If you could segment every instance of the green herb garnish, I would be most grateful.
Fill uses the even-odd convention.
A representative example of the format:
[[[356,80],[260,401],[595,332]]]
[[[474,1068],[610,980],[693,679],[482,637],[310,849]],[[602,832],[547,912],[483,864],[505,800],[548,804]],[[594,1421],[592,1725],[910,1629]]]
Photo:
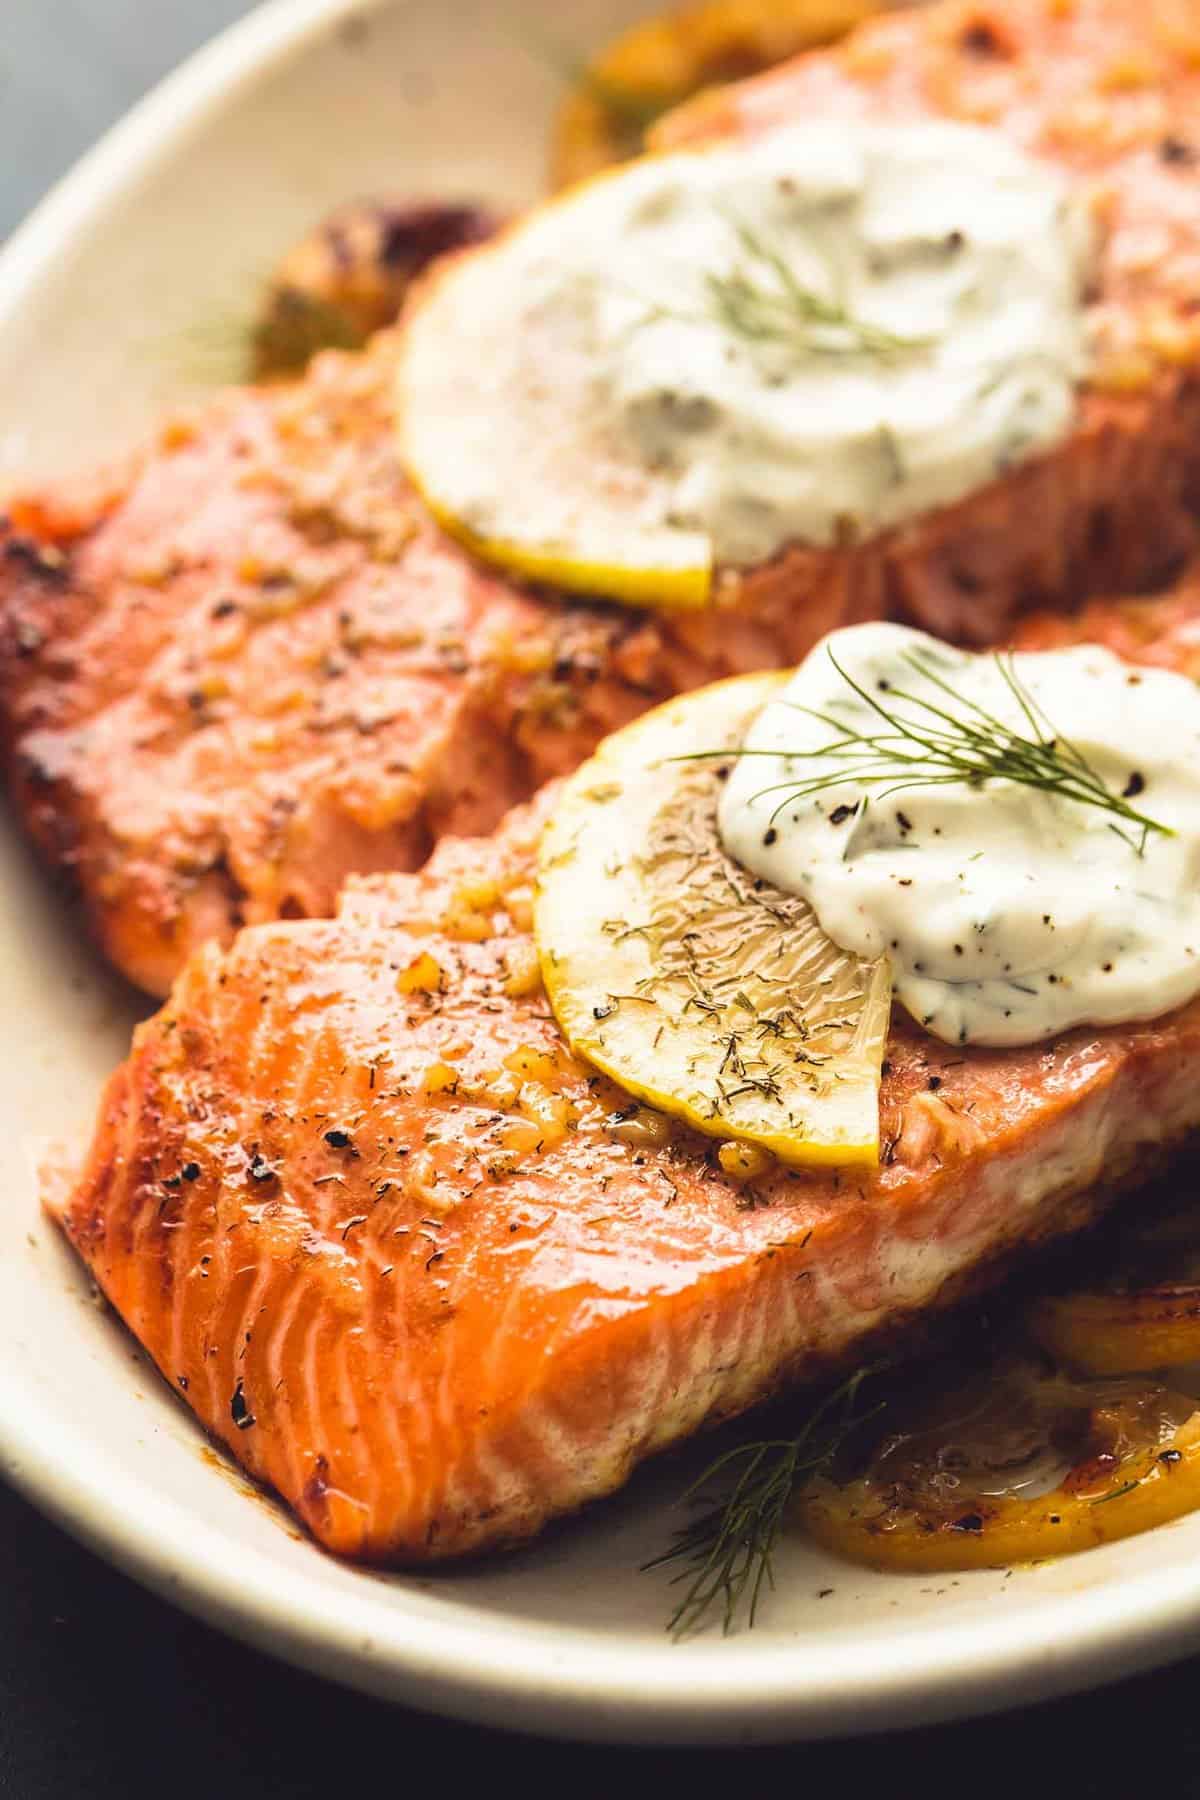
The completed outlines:
[[[962,710],[956,714],[919,695],[888,684],[886,703],[861,685],[839,662],[831,646],[827,646],[828,659],[847,686],[882,722],[886,731],[857,731],[842,720],[806,707],[796,708],[840,734],[832,742],[809,751],[786,752],[746,749],[708,753],[717,756],[764,756],[793,763],[809,757],[834,757],[843,764],[836,771],[807,779],[774,783],[753,798],[781,792],[785,795],[771,814],[772,821],[792,803],[847,784],[880,789],[879,800],[917,788],[956,784],[980,787],[993,780],[1007,780],[1105,811],[1137,828],[1141,836],[1136,840],[1115,824],[1109,826],[1141,857],[1149,833],[1174,836],[1172,829],[1131,806],[1127,798],[1111,789],[1078,747],[1059,733],[1017,675],[1013,653],[995,653],[995,663],[1029,727],[1028,737],[953,689],[918,652],[905,653],[902,662],[945,694]],[[915,714],[898,711],[899,703],[918,709]]]
[[[798,1487],[827,1468],[849,1436],[882,1409],[883,1401],[865,1412],[858,1409],[859,1390],[881,1366],[860,1368],[819,1403],[796,1436],[743,1444],[720,1455],[684,1493],[683,1504],[716,1489],[721,1497],[695,1521],[678,1532],[672,1547],[643,1566],[646,1571],[675,1563],[682,1564],[673,1581],[687,1586],[667,1625],[673,1636],[682,1637],[699,1628],[717,1608],[726,1636],[734,1629],[744,1600],[747,1625],[752,1628],[764,1586],[773,1586],[772,1561],[789,1504]]]
[[[737,216],[725,215],[743,256],[727,274],[704,273],[702,310],[690,310],[637,295],[646,310],[632,329],[663,320],[694,324],[716,324],[728,334],[758,347],[779,346],[804,355],[842,356],[861,354],[889,357],[928,347],[934,340],[928,336],[904,337],[854,315],[847,304],[800,282],[782,254]]]
[[[1109,1492],[1102,1495],[1089,1503],[1094,1506],[1108,1503],[1133,1491],[1141,1485],[1139,1480],[1129,1480]]]
[[[784,256],[743,221],[731,216],[729,221],[743,255],[743,262],[726,275],[707,274],[704,285],[713,315],[728,332],[753,342],[777,343],[823,354],[868,353],[889,356],[929,346],[932,338],[902,336],[854,316],[842,301],[830,298],[799,282]]]

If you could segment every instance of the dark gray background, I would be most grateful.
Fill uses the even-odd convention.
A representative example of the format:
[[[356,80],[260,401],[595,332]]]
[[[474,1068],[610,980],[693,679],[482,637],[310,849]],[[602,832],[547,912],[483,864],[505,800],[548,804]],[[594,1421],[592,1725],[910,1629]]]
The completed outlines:
[[[251,10],[250,0],[0,0],[0,237],[5,236],[39,197],[129,104],[187,54],[226,25]]]
[[[266,1800],[266,1796],[399,1795],[415,1785],[450,1796],[469,1781],[503,1800],[510,1784],[553,1785],[568,1800],[588,1775],[599,1786],[667,1784],[677,1793],[754,1787],[812,1800],[873,1793],[904,1800],[912,1796],[1106,1796],[1145,1790],[1175,1796],[1200,1793],[1200,1660],[1093,1695],[1004,1718],[890,1738],[758,1752],[599,1751],[510,1739],[385,1708],[292,1673],[195,1625],[113,1573],[0,1487],[0,1800]],[[250,8],[241,0],[0,0],[0,237],[6,233],[84,148],[152,82],[195,46]]]

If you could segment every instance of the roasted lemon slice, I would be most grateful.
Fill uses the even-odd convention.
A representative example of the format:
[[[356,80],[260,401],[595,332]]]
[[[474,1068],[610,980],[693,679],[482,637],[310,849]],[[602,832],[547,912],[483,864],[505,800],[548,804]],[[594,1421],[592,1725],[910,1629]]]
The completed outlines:
[[[551,174],[556,186],[566,186],[642,150],[646,131],[660,115],[708,87],[753,75],[811,48],[843,36],[882,7],[884,0],[696,0],[645,20],[608,44],[578,75],[556,121],[551,154]]]
[[[617,171],[541,207],[490,243],[447,262],[418,293],[403,330],[397,374],[397,422],[401,457],[416,488],[442,527],[484,559],[530,580],[638,606],[694,608],[707,604],[712,586],[713,549],[708,533],[669,522],[664,515],[665,478],[613,444],[594,394],[596,350],[581,322],[617,307],[623,331],[636,329],[646,309],[643,300],[589,279],[582,243],[610,231],[627,205],[627,171]],[[561,264],[577,272],[555,299],[528,307],[541,270]]]
[[[674,760],[738,745],[750,720],[786,678],[769,673],[720,683],[664,705],[617,733],[567,783],[541,847],[534,923],[544,981],[556,1017],[573,1048],[634,1095],[717,1138],[749,1140],[794,1166],[875,1162],[878,1152],[878,1087],[891,1006],[887,959],[867,963],[830,943],[807,904],[757,880],[725,856],[715,827],[721,760]]]

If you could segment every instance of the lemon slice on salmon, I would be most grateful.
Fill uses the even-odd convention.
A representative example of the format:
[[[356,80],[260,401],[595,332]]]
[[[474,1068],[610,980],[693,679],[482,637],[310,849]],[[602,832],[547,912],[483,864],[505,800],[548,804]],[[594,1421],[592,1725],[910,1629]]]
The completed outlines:
[[[647,309],[643,297],[591,272],[594,239],[612,235],[633,196],[625,191],[630,169],[612,171],[570,194],[543,204],[497,238],[441,266],[419,291],[402,330],[396,390],[400,455],[411,480],[441,527],[485,560],[533,581],[638,606],[698,608],[709,602],[714,554],[708,533],[670,522],[669,482],[613,430],[612,405],[597,399],[597,344],[636,330]]]
[[[542,974],[552,1009],[572,1048],[635,1096],[714,1137],[754,1142],[790,1165],[872,1164],[878,1159],[880,1070],[890,1015],[890,977],[886,959],[866,962],[831,943],[807,903],[759,881],[724,855],[715,816],[724,765],[719,759],[681,760],[739,745],[753,716],[777,693],[786,676],[768,674],[731,679],[670,702],[615,733],[567,783],[541,843],[534,921]]]

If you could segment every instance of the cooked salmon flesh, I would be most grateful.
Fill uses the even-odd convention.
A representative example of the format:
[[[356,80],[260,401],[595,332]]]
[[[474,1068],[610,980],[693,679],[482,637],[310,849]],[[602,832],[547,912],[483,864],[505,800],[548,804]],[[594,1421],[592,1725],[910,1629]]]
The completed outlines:
[[[1200,1127],[1200,1001],[1154,1023],[1070,1033],[1050,1044],[1007,1052],[949,1049],[896,1015],[883,1074],[879,1171],[771,1172],[740,1186],[722,1174],[714,1143],[643,1108],[568,1052],[542,994],[528,923],[536,836],[556,797],[554,784],[489,839],[444,841],[424,871],[352,882],[334,920],[268,923],[198,953],[108,1086],[90,1154],[60,1220],[105,1293],[203,1423],[332,1550],[380,1562],[423,1562],[524,1539],[552,1517],[609,1492],[649,1453],[849,1357],[1045,1240],[1081,1227]],[[1176,594],[1157,642],[1131,607],[1092,608],[1087,634],[1171,667],[1197,664],[1200,576]],[[1026,641],[1065,635],[1061,622],[1036,622]]]

